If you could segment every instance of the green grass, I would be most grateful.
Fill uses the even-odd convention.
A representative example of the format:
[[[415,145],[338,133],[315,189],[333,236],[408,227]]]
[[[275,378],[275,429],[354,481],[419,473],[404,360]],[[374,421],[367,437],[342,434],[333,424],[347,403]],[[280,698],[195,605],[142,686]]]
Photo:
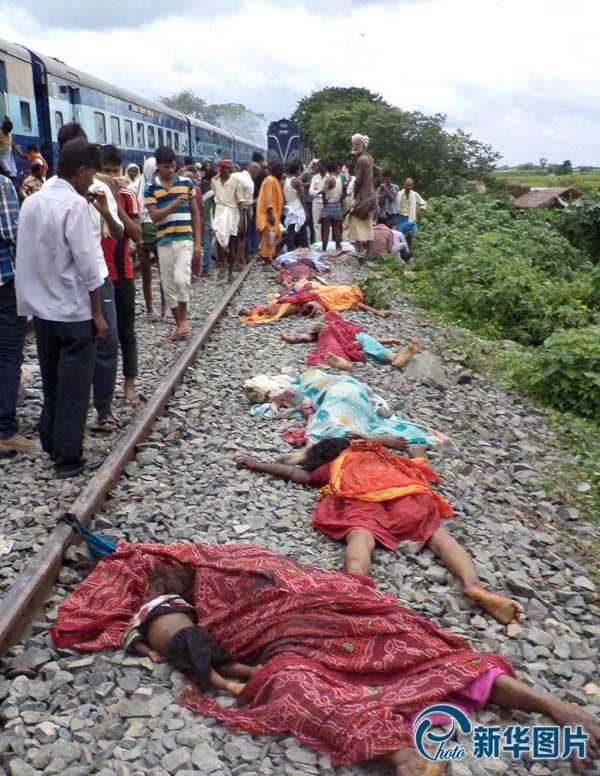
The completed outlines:
[[[599,580],[600,542],[600,423],[569,413],[562,413],[547,407],[541,407],[546,412],[552,433],[547,443],[562,454],[563,462],[559,468],[546,474],[543,485],[548,495],[554,501],[579,510],[578,524],[589,524],[594,530],[590,535],[576,539],[570,534],[569,523],[557,525],[567,542],[572,546],[595,580]],[[513,391],[522,394],[522,378],[532,358],[533,350],[516,344],[506,347],[501,341],[486,339],[468,330],[466,321],[441,315],[433,310],[419,312],[423,318],[462,329],[459,337],[449,332],[446,340],[438,350],[451,351],[464,356],[468,367]],[[391,276],[397,265],[396,259],[390,261],[386,269],[386,263],[381,264],[376,275],[371,277],[370,286],[377,296],[390,298],[392,294],[400,292],[405,296],[411,297],[411,281],[405,277]],[[589,483],[591,489],[582,493],[576,488],[582,483]],[[540,407],[539,402],[527,397],[532,405]]]
[[[535,187],[552,187],[559,186],[580,188],[585,194],[590,194],[600,187],[600,170],[595,170],[580,172],[574,172],[568,175],[545,174],[538,170],[523,170],[511,169],[509,170],[498,170],[493,173],[494,179],[501,184],[509,183]]]

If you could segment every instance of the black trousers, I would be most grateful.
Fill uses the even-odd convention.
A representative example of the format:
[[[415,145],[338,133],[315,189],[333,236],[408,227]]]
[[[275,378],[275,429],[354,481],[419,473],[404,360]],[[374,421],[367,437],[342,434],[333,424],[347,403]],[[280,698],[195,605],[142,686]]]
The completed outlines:
[[[118,336],[121,348],[122,358],[122,369],[124,377],[136,377],[138,373],[138,360],[137,345],[135,333],[135,281],[131,279],[122,279],[113,281],[114,289]]]
[[[93,338],[92,320],[80,322],[59,322],[43,320],[36,317],[34,321],[37,350],[43,385],[44,401],[39,423],[39,436],[43,448],[59,466],[76,462],[82,457],[83,441],[96,353],[96,344]]]
[[[117,372],[118,348],[118,337],[114,288],[111,280],[107,276],[101,289],[101,300],[102,314],[109,328],[107,337],[103,340],[98,341],[96,352],[96,359],[93,377],[93,387],[94,403],[99,421],[105,419],[111,412]]]
[[[0,286],[0,439],[12,437],[17,431],[16,411],[23,357],[23,351],[27,319],[17,314],[17,305],[14,287],[14,280]]]

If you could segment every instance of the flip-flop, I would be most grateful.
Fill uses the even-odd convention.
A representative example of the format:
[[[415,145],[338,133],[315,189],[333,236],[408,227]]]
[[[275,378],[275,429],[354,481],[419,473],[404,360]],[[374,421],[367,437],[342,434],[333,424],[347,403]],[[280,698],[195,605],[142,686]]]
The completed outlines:
[[[174,342],[187,339],[191,333],[191,329],[192,328],[188,327],[181,331],[176,331],[170,335],[169,335],[168,339]]]
[[[124,397],[124,404],[125,406],[134,407],[138,406],[141,402],[141,398],[137,395],[133,397]]]
[[[108,416],[101,420],[97,419],[95,423],[90,426],[90,430],[93,431],[107,433],[113,433],[118,431],[122,428],[118,420],[112,416]]]

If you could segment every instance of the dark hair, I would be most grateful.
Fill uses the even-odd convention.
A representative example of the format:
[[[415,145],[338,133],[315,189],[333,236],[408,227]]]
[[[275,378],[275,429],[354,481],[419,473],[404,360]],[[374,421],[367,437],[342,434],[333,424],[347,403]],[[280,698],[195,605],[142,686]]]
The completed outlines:
[[[392,176],[392,175],[391,171],[387,170],[385,170],[381,173],[382,177],[387,177],[391,178]]]
[[[283,164],[278,161],[273,161],[269,166],[269,173],[280,180],[282,176],[284,171]]]
[[[39,150],[38,146],[32,143],[26,146],[26,150],[28,151],[35,152],[39,152]]]
[[[386,216],[380,216],[377,218],[377,222],[378,224],[382,224],[388,226],[389,226],[388,219],[388,217]]]
[[[155,153],[155,159],[157,164],[169,164],[176,161],[176,156],[174,150],[167,146],[160,146]]]
[[[176,594],[186,598],[191,598],[193,591],[196,569],[192,566],[187,565],[179,566],[158,563],[155,567],[148,581],[148,588],[152,588],[169,593]]]
[[[389,216],[386,222],[387,226],[394,231],[397,230],[397,221],[395,217],[393,216]]]
[[[290,162],[288,166],[288,173],[292,175],[295,175],[300,171],[301,167],[301,163],[297,160],[293,160],[295,161]]]
[[[68,142],[62,147],[60,152],[57,173],[60,178],[69,178],[75,175],[81,167],[85,167],[97,170],[101,169],[101,160],[100,147],[95,144],[90,144],[85,137],[79,137]]]
[[[71,122],[62,126],[59,130],[57,136],[57,141],[60,150],[68,142],[78,138],[82,138],[87,140],[87,135],[79,123],[75,122]]]
[[[123,160],[121,153],[117,147],[113,145],[106,145],[102,147],[101,152],[102,163],[111,166],[120,166]]]
[[[188,166],[193,165],[193,158],[190,156],[185,156],[184,159],[184,165]]]
[[[326,163],[326,168],[327,172],[331,173],[336,172],[338,167],[338,163],[335,161],[328,160]]]
[[[323,465],[335,460],[350,444],[348,438],[326,438],[313,445],[306,451],[304,459],[300,465],[305,470],[311,472]]]
[[[7,117],[3,121],[2,125],[2,129],[4,133],[8,135],[12,132],[14,126],[12,121]]]
[[[323,158],[318,160],[318,165],[326,168],[327,165],[329,160],[325,158]]]
[[[263,154],[255,150],[252,154],[252,161],[255,162],[260,163],[264,162],[264,158]]]
[[[337,159],[336,162],[335,161],[337,167],[342,167],[343,165],[343,164],[342,160]]]

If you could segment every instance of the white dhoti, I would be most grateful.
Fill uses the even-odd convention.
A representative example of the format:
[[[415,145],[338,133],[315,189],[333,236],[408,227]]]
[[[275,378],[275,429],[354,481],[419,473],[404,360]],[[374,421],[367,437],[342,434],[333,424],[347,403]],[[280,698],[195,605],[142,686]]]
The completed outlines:
[[[371,217],[360,219],[353,215],[350,215],[348,219],[348,236],[351,241],[368,242],[373,240],[373,221]]]
[[[238,235],[240,217],[239,208],[221,204],[216,204],[215,210],[213,215],[212,226],[215,236],[219,244],[228,249],[230,238]]]
[[[293,200],[286,204],[283,211],[285,218],[286,227],[297,224],[299,229],[303,226],[306,221],[306,214],[304,208],[299,200]]]

